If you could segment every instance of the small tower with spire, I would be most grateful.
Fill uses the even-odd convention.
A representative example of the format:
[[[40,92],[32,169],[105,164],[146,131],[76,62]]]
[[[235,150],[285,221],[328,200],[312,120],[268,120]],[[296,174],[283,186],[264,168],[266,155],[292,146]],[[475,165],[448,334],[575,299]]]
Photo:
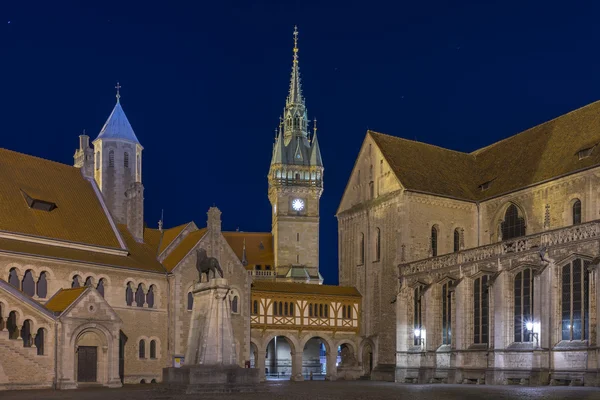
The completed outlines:
[[[293,34],[293,53],[292,68],[289,89],[274,146],[268,179],[269,185],[269,199],[272,205],[272,229],[276,270],[278,279],[314,283],[323,283],[319,271],[319,203],[323,190],[323,166],[318,141],[316,137],[316,119],[315,121],[313,138],[309,141],[307,111],[301,85],[299,62],[298,30],[295,26]]]
[[[124,112],[120,102],[121,97],[120,92],[121,86],[118,82],[115,87],[116,91],[116,103],[111,113],[97,137],[93,142],[94,150],[94,177],[102,193],[106,203],[113,217],[119,223],[125,224],[131,222],[130,231],[137,240],[141,240],[143,235],[143,197],[142,174],[142,154],[143,148],[136,136]]]

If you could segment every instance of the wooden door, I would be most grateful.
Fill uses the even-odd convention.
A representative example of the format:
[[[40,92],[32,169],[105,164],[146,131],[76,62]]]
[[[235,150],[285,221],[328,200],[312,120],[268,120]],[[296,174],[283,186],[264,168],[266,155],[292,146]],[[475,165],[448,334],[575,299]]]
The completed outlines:
[[[85,346],[80,346],[78,349],[78,371],[77,382],[97,382],[97,347]]]

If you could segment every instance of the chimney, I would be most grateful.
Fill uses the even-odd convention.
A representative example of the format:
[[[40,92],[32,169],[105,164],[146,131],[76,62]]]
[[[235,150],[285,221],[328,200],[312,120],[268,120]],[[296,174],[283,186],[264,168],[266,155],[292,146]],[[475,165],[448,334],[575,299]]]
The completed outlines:
[[[76,150],[74,157],[74,166],[81,169],[83,175],[87,178],[94,178],[94,151],[92,147],[90,147],[89,140],[89,136],[86,135],[84,130],[84,133],[79,136],[79,142],[80,146],[78,150]]]
[[[143,194],[144,188],[141,182],[133,182],[125,193],[126,201],[126,223],[129,231],[136,241],[141,243],[143,242],[144,226]]]

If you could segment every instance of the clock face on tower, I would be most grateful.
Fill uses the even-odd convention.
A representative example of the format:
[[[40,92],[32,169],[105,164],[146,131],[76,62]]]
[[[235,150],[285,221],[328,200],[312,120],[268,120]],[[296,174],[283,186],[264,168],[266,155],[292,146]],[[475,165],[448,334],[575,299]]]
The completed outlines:
[[[305,206],[305,204],[303,200],[297,198],[292,201],[292,206],[293,210],[298,211],[298,212],[303,210]]]

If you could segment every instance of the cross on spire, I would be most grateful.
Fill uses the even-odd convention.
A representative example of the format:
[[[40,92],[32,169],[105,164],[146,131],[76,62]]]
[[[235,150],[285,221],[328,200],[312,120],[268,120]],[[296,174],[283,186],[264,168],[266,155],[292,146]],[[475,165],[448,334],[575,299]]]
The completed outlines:
[[[117,91],[116,94],[117,102],[121,101],[120,100],[120,90],[121,86],[119,82],[118,81],[115,87],[116,91]]]

